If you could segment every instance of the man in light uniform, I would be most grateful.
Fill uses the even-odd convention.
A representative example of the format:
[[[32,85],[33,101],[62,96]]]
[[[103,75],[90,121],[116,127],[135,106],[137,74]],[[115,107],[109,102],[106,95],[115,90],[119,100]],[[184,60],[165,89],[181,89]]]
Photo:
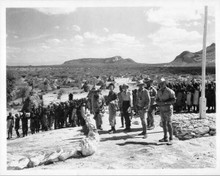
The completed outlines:
[[[103,95],[101,93],[101,89],[96,88],[93,96],[92,97],[92,111],[94,115],[94,118],[96,122],[96,128],[100,130],[103,130],[102,125],[103,121],[102,123],[102,116],[104,112],[104,105],[105,101]]]
[[[133,107],[132,101],[132,97],[130,91],[128,91],[129,86],[127,84],[123,84],[122,87],[123,90],[121,94],[122,104],[122,111],[125,119],[125,123],[126,127],[124,130],[125,132],[129,132],[131,129],[130,130],[131,123],[130,114],[129,114],[131,111],[132,105]]]
[[[151,84],[153,84],[153,80],[148,78],[149,79],[145,79],[144,82],[146,83],[146,87],[145,87],[149,92],[151,101],[150,102],[150,106],[148,110],[147,126],[148,130],[150,130],[154,129],[155,125],[154,127],[154,117],[156,105],[156,100],[155,102],[157,92],[156,88]]]
[[[159,89],[157,93],[156,100],[156,102],[159,107],[162,124],[163,128],[164,136],[165,137],[158,141],[161,142],[168,142],[167,129],[169,133],[169,141],[172,141],[173,139],[172,119],[173,111],[173,105],[175,102],[176,101],[175,92],[171,89],[166,86],[166,82],[164,78],[161,78],[158,82]]]
[[[139,89],[137,90],[136,105],[137,107],[136,108],[139,115],[141,119],[143,130],[143,132],[138,135],[144,135],[144,138],[147,138],[147,126],[146,121],[147,115],[147,111],[149,107],[150,103],[150,95],[148,91],[144,87],[145,83],[141,80],[142,81],[139,81],[137,86],[139,86]]]
[[[118,100],[117,95],[114,91],[115,85],[112,83],[110,83],[108,87],[109,87],[110,90],[108,96],[107,95],[106,105],[108,105],[109,111],[109,121],[111,128],[109,131],[109,133],[113,133],[116,132],[115,126],[116,124],[116,115]]]

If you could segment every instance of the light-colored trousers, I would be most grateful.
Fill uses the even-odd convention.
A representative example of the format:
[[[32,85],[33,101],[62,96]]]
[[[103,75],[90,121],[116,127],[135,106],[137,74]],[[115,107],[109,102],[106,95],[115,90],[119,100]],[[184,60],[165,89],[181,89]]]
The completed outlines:
[[[146,120],[147,116],[147,111],[145,110],[138,110],[138,113],[140,117],[143,129],[143,133],[147,133],[147,124]]]

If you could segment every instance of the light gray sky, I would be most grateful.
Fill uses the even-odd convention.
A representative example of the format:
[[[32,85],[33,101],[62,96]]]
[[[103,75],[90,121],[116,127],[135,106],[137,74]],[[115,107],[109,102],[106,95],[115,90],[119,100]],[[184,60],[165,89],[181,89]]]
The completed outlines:
[[[110,57],[118,55],[124,58],[130,58],[141,63],[159,63],[170,62],[178,55],[185,50],[194,52],[202,49],[203,21],[204,7],[180,6],[182,7],[86,7],[80,7],[72,9],[62,8],[42,8],[38,9],[28,8],[7,8],[6,14],[7,65],[37,65],[60,64],[68,60],[88,57],[91,58],[95,57],[100,58]],[[215,23],[214,8],[209,7],[207,46],[215,41]]]

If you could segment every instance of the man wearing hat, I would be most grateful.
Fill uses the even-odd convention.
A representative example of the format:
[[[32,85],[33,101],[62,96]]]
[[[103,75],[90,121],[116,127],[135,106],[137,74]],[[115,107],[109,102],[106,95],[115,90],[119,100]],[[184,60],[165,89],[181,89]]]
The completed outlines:
[[[157,92],[156,88],[151,84],[153,84],[153,80],[149,78],[147,79],[145,79],[144,82],[146,83],[146,87],[145,87],[149,92],[151,101],[150,102],[150,106],[147,113],[148,114],[147,123],[147,128],[150,130],[154,128],[154,115],[155,111],[156,101],[155,102]]]
[[[111,130],[109,130],[109,133],[113,133],[117,130],[115,130],[116,120],[117,102],[117,94],[113,91],[115,87],[116,86],[112,83],[110,83],[108,87],[110,90],[108,96],[107,95],[106,105],[108,105],[109,111],[109,121],[111,128]]]
[[[104,111],[104,103],[105,103],[103,95],[101,93],[101,89],[95,88],[93,97],[92,98],[92,109],[94,116],[94,118],[96,122],[96,128],[100,130],[102,130],[102,115],[101,115]]]
[[[168,142],[167,130],[169,133],[169,141],[172,141],[173,139],[172,118],[171,120],[173,113],[173,105],[175,102],[176,101],[175,92],[171,89],[166,86],[166,82],[164,78],[161,78],[158,82],[159,89],[157,93],[156,100],[156,102],[159,107],[161,118],[163,128],[164,136],[165,137],[158,141],[161,142]]]
[[[122,96],[123,88],[122,90],[122,85],[120,85],[119,88],[119,93],[117,94],[118,100],[118,106],[120,111],[121,119],[121,124],[122,124],[121,128],[124,128],[124,116],[122,108],[122,103],[123,101]]]
[[[8,137],[7,139],[11,139],[12,137],[12,132],[14,125],[14,118],[11,112],[9,112],[9,115],[7,117],[7,123]]]
[[[138,82],[137,86],[139,87],[137,91],[136,102],[136,106],[137,106],[136,108],[139,115],[141,119],[143,129],[142,133],[138,134],[140,135],[144,135],[144,138],[147,138],[147,126],[146,121],[147,115],[147,111],[149,107],[150,103],[150,95],[148,91],[144,87],[145,84],[142,79],[141,81]]]
[[[123,84],[122,86],[122,90],[123,90],[121,94],[122,104],[122,111],[125,119],[125,123],[126,127],[124,131],[127,132],[131,131],[130,130],[131,122],[129,112],[131,111],[132,103],[132,96],[130,92],[128,90],[129,86],[127,84]]]

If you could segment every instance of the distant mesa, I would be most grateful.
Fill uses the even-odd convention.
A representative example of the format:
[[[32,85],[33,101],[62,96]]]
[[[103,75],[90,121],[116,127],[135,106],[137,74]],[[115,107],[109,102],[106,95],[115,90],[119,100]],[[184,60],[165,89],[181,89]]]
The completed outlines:
[[[172,66],[200,66],[202,63],[202,50],[201,50],[197,52],[184,51],[179,55],[171,62],[167,65]],[[206,48],[206,60],[207,66],[215,66],[215,43],[212,43],[211,45]]]
[[[137,64],[136,62],[129,58],[127,58],[125,59],[120,56],[113,56],[115,57],[103,58],[87,58],[75,59],[64,62],[63,65],[76,65],[81,64],[79,65],[84,64]]]

